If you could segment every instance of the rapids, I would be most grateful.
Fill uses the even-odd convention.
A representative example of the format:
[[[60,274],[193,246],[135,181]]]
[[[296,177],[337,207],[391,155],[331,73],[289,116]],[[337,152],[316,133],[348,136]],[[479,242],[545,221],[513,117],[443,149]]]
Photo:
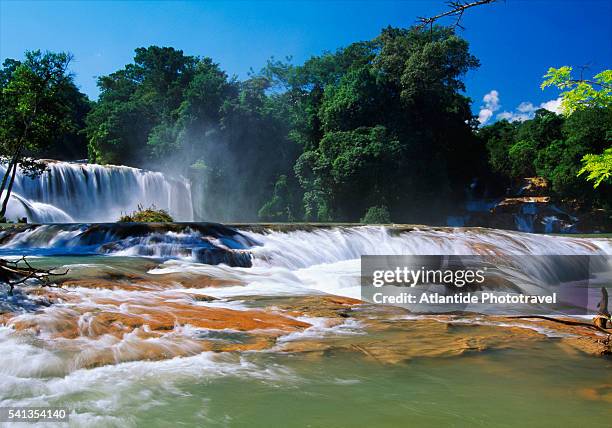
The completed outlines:
[[[10,231],[0,232],[0,255],[26,254],[35,256],[100,255],[131,257],[149,257],[161,263],[152,273],[175,273],[188,272],[221,278],[238,275],[231,268],[251,268],[238,274],[250,278],[246,286],[210,290],[210,294],[217,296],[244,293],[264,294],[273,289],[280,293],[301,294],[315,291],[355,298],[360,298],[359,276],[361,255],[494,255],[502,262],[505,256],[570,255],[610,255],[612,250],[609,239],[589,239],[540,235],[481,228],[452,228],[361,226],[346,226],[315,228],[263,230],[245,225],[240,229],[212,223],[153,225],[118,224],[33,225]],[[552,278],[571,277],[572,272],[552,259],[526,257],[519,260],[528,266],[527,271],[543,280]],[[525,279],[516,277],[525,292]]]
[[[123,214],[132,212],[140,205],[148,207],[153,205],[160,209],[167,209],[176,221],[193,221],[193,211],[190,184],[185,178],[169,178],[160,173],[122,166],[110,166],[52,161],[47,161],[47,170],[40,176],[31,178],[18,170],[6,217],[12,220],[25,217],[32,223],[59,223],[115,221]],[[6,172],[6,165],[0,163],[0,176]]]
[[[410,314],[400,308],[362,304],[350,298],[359,297],[360,256],[367,254],[486,254],[495,256],[522,255],[542,275],[563,275],[560,265],[542,265],[534,255],[612,254],[611,239],[548,236],[479,228],[435,228],[416,226],[261,226],[190,223],[154,225],[110,224],[18,225],[0,231],[0,257],[13,258],[26,254],[34,265],[68,270],[62,290],[46,289],[30,294],[4,295],[0,309],[0,354],[0,406],[68,406],[72,426],[164,426],[181,424],[203,426],[400,426],[408,419],[416,425],[490,426],[498,421],[529,426],[545,417],[554,427],[566,423],[606,426],[603,415],[612,397],[611,387],[609,360],[591,358],[576,350],[576,331],[569,329],[560,331],[553,325],[467,315],[441,317]]]

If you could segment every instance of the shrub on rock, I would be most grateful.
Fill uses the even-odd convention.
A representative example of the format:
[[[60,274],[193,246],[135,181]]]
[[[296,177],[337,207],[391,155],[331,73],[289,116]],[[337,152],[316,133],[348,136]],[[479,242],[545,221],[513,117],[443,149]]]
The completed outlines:
[[[131,222],[154,223],[161,223],[174,222],[174,220],[167,211],[162,209],[158,209],[154,206],[145,209],[143,206],[139,205],[137,210],[130,214],[123,215],[117,222]]]

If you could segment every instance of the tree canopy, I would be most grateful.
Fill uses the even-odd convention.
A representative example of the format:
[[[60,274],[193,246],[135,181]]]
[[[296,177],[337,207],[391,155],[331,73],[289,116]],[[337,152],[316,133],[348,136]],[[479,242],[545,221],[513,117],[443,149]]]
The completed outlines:
[[[350,221],[441,222],[466,201],[466,189],[475,182],[485,183],[484,196],[497,197],[523,177],[538,175],[549,179],[554,198],[588,206],[607,207],[610,199],[610,140],[612,125],[609,70],[588,79],[573,79],[571,67],[550,68],[542,87],[555,86],[562,91],[564,113],[560,115],[540,109],[533,119],[522,122],[501,121],[480,128],[471,110],[471,101],[465,94],[464,75],[479,66],[466,41],[457,35],[454,28],[430,25],[410,28],[384,28],[377,37],[313,57],[298,65],[272,58],[264,69],[243,80],[228,75],[212,58],[192,56],[172,47],[149,46],[136,49],[133,61],[113,73],[99,77],[100,99],[93,103],[77,90],[67,69],[71,57],[67,54],[28,52],[23,62],[7,59],[0,71],[1,100],[0,155],[11,162],[19,146],[20,168],[28,168],[27,156],[72,159],[87,157],[92,162],[143,167],[186,176],[191,180],[196,217],[216,221]]]

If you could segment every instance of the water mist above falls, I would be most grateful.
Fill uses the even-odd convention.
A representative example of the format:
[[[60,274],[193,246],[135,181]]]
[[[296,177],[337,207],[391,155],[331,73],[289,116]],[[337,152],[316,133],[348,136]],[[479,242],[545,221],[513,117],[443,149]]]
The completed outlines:
[[[190,184],[186,179],[169,178],[160,173],[122,166],[107,166],[49,161],[47,170],[40,176],[31,178],[18,171],[6,216],[9,220],[25,217],[31,222],[47,223],[90,222],[101,222],[116,221],[122,214],[136,210],[139,204],[146,207],[154,205],[160,209],[167,209],[176,221],[193,221],[193,211]],[[0,165],[0,175],[6,171],[6,165]]]

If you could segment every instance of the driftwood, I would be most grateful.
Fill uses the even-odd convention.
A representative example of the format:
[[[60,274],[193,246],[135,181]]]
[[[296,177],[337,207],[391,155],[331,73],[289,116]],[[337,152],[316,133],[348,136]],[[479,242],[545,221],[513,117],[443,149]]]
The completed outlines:
[[[598,326],[605,329],[609,320],[611,319],[611,315],[608,309],[608,293],[606,288],[602,287],[601,289],[602,297],[597,307],[598,308],[598,312],[596,316],[593,320],[593,323]]]
[[[521,315],[517,316],[510,316],[506,318],[513,319],[541,319],[545,320],[573,326],[580,326],[600,331],[608,334],[612,333],[612,332],[596,325],[591,324],[584,322],[574,321],[559,319],[551,317],[538,315]]]
[[[46,287],[61,288],[55,284],[50,280],[54,277],[67,275],[68,271],[60,272],[53,272],[58,268],[46,269],[41,269],[33,267],[23,255],[20,259],[12,261],[0,259],[0,284],[3,283],[9,287],[9,296],[13,293],[14,287],[20,285],[24,284],[29,281],[33,281]]]
[[[600,331],[608,334],[612,334],[611,330],[607,328],[607,324],[611,317],[608,307],[608,293],[606,288],[602,287],[601,290],[602,297],[597,307],[598,311],[597,315],[593,318],[593,324],[577,321],[573,321],[553,318],[553,317],[535,315],[527,316],[511,316],[507,318],[520,319],[542,319],[568,325],[581,326]]]

